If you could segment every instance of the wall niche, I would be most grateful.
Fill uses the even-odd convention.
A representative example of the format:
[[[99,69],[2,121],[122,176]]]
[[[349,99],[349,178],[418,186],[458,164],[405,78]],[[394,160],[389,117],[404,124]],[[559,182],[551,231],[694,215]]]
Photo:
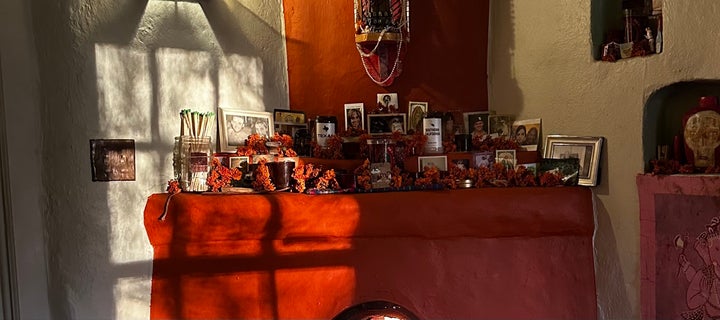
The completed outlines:
[[[658,158],[658,146],[663,145],[668,146],[668,159],[678,159],[678,155],[673,151],[674,138],[681,135],[683,130],[682,121],[684,114],[699,105],[700,98],[704,96],[720,96],[720,80],[695,80],[697,81],[680,82],[669,85],[658,90],[651,95],[646,102],[644,109],[643,124],[643,158],[645,165],[645,172],[651,172],[650,161]]]
[[[662,0],[592,0],[591,13],[591,29],[594,59],[603,61],[612,62],[633,57],[646,56],[662,52],[663,45]]]

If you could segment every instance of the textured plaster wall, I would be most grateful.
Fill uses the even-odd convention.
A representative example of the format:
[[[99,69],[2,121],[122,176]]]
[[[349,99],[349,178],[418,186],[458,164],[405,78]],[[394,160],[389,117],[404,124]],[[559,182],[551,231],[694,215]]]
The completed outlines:
[[[717,79],[720,74],[720,44],[709,37],[720,32],[716,18],[720,10],[720,2],[713,0],[695,0],[692,4],[679,0],[664,0],[665,45],[663,54],[608,63],[594,61],[591,52],[590,15],[591,0],[566,1],[562,0],[494,0],[491,6],[491,35],[489,65],[489,97],[491,109],[516,114],[523,118],[542,117],[544,134],[562,134],[604,136],[607,140],[601,162],[601,184],[593,189],[596,199],[597,229],[595,243],[599,313],[601,318],[614,319],[638,318],[640,314],[639,301],[639,242],[640,236],[638,199],[634,176],[643,171],[642,130],[643,109],[646,101],[653,92],[675,82],[702,79]]]
[[[281,1],[130,1],[92,0],[29,1],[11,0],[2,2],[2,72],[8,121],[9,140],[14,206],[19,206],[16,229],[21,300],[22,318],[91,319],[138,319],[148,318],[152,251],[143,227],[143,209],[148,195],[164,191],[167,180],[172,177],[172,142],[179,131],[178,110],[185,108],[213,112],[219,106],[258,110],[288,107],[287,73]],[[89,139],[134,139],[136,144],[136,182],[91,182]]]

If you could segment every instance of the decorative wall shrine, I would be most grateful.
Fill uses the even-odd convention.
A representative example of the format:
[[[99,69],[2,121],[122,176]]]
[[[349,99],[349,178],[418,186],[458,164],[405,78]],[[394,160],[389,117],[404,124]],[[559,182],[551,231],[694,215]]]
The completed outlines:
[[[409,0],[355,0],[354,9],[356,46],[365,70],[372,81],[381,86],[388,86],[392,84],[395,78],[400,75],[402,68],[402,59],[407,49],[406,44],[409,40]]]

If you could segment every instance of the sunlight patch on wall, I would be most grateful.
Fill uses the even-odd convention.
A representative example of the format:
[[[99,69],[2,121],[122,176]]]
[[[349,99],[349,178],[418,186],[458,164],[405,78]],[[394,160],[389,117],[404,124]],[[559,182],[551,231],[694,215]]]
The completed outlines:
[[[144,226],[144,203],[146,202],[148,194],[160,192],[157,190],[147,193],[135,184],[131,183],[111,183],[107,185],[107,203],[110,216],[110,222],[111,229],[108,237],[110,248],[110,262],[114,265],[120,265],[127,263],[152,260],[153,254],[152,247],[149,242]],[[139,174],[147,176],[153,176],[158,174],[142,169]]]
[[[219,76],[219,107],[238,108],[245,110],[260,111],[266,111],[266,107],[263,100],[263,66],[261,58],[235,55],[225,56],[221,65]],[[267,112],[279,106],[268,106]]]
[[[113,292],[115,300],[115,319],[150,319],[150,312],[148,294],[151,290],[151,278],[142,278],[134,277],[132,278],[120,278],[113,288]]]
[[[132,138],[150,135],[150,112],[152,104],[152,88],[147,53],[107,44],[96,44],[95,48],[98,96],[99,127],[106,135],[101,138]]]

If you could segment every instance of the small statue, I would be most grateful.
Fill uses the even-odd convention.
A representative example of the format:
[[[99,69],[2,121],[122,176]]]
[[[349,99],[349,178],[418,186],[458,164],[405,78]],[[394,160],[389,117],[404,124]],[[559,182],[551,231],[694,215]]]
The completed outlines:
[[[645,30],[646,32],[645,37],[648,41],[650,52],[655,52],[655,40],[652,33],[652,29],[650,27],[646,27]]]
[[[686,148],[686,157],[689,163],[699,168],[711,167],[717,165],[716,160],[720,154],[720,113],[717,97],[711,96],[701,98],[699,107],[691,110],[685,115],[683,125],[684,137]]]

